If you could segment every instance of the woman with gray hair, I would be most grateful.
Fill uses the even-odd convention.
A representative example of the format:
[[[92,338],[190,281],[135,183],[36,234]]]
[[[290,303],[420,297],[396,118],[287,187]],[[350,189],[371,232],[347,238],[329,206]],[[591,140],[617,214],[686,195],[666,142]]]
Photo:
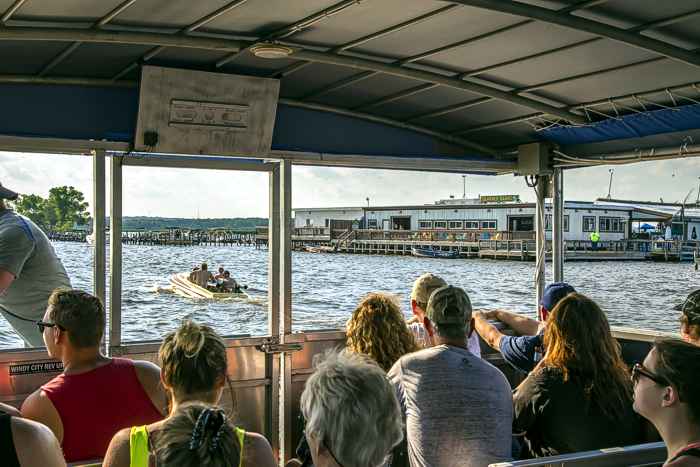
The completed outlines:
[[[327,353],[322,361],[316,363],[316,371],[308,380],[301,398],[301,411],[307,422],[305,432],[315,467],[376,467],[384,465],[393,447],[399,443],[403,437],[402,430],[401,414],[395,392],[382,369],[368,357],[345,351]]]

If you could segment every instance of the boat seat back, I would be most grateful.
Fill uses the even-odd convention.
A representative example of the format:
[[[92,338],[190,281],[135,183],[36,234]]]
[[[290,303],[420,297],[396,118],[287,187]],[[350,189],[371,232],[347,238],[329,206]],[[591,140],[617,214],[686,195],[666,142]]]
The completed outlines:
[[[492,464],[488,467],[614,467],[619,466],[642,467],[660,466],[664,463],[667,453],[666,448],[663,442],[652,443],[574,453],[548,457],[510,462]]]

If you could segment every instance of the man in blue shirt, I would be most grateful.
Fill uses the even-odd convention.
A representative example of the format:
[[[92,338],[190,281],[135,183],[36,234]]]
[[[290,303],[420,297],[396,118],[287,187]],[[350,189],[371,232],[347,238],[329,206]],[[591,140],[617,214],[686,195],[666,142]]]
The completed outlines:
[[[493,348],[500,351],[504,359],[515,368],[526,373],[530,372],[541,358],[543,351],[543,336],[547,317],[561,299],[576,290],[570,285],[563,282],[549,284],[546,288],[540,303],[540,315],[543,321],[538,321],[525,316],[503,310],[485,311],[474,312],[475,328],[481,337]],[[503,335],[489,320],[499,320],[515,331],[516,336]]]

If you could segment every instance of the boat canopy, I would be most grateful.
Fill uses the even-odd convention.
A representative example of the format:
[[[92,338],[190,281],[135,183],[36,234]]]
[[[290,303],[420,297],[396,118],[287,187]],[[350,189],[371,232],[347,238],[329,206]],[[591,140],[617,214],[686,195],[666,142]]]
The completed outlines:
[[[640,157],[691,155],[700,136],[700,9],[696,0],[674,0],[663,5],[651,0],[461,0],[445,1],[423,0],[103,0],[0,0],[0,96],[6,110],[0,118],[1,148],[33,150],[25,138],[48,138],[65,142],[99,140],[106,149],[133,150],[139,105],[139,86],[143,65],[279,79],[280,88],[270,154],[303,163],[472,172],[495,174],[515,171],[519,145],[547,141],[559,147],[561,167],[589,165],[588,158],[611,152],[623,159],[637,151]],[[665,147],[665,153],[642,150]],[[67,143],[64,150],[84,147]]]

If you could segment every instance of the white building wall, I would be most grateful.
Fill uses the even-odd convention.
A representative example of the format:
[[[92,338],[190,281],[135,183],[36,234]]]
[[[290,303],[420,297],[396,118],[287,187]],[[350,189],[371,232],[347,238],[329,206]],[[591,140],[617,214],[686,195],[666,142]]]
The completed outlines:
[[[339,209],[335,210],[329,209],[294,210],[294,226],[298,228],[303,227],[326,227],[326,219],[347,220],[354,220],[361,221],[363,214],[363,210],[360,208],[348,208],[346,209]]]

